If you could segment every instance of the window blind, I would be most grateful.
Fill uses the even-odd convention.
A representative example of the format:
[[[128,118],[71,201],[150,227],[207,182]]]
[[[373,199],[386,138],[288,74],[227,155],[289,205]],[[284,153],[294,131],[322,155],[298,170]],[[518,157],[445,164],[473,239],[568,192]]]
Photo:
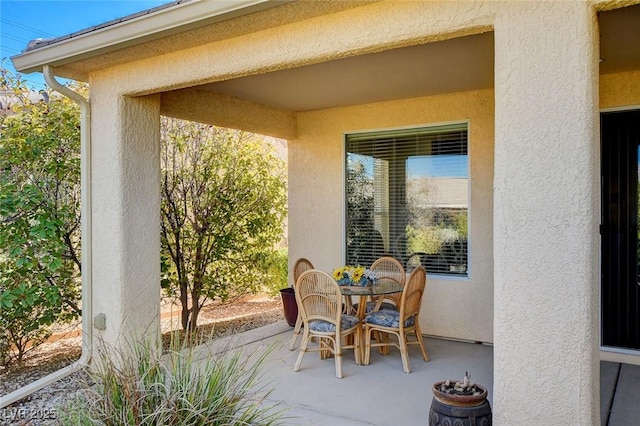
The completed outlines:
[[[468,268],[468,195],[469,191],[467,123],[449,125],[351,134],[346,135],[346,251],[348,264],[368,266],[379,257],[389,254],[401,261],[409,271],[421,263],[430,273],[466,275]]]

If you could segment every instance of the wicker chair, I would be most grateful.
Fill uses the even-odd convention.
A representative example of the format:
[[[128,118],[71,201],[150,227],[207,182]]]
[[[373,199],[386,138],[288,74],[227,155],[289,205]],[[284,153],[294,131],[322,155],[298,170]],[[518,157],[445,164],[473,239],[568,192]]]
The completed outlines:
[[[405,271],[401,263],[396,258],[386,256],[378,259],[371,265],[370,270],[375,272],[379,280],[393,280],[404,286],[406,278]],[[375,310],[384,309],[396,309],[399,305],[400,293],[396,293],[377,297],[368,302],[365,309],[365,313],[367,314]],[[388,300],[393,303],[384,302],[384,300]],[[357,303],[354,306],[357,311]]]
[[[364,364],[369,365],[371,347],[378,347],[393,346],[400,350],[404,371],[409,374],[411,370],[408,354],[408,344],[419,344],[425,362],[429,360],[423,341],[419,325],[419,315],[426,284],[426,271],[421,265],[413,270],[404,288],[400,298],[399,310],[382,309],[371,313],[365,317],[365,345]],[[372,343],[371,334],[374,332],[383,333],[386,338],[376,340],[376,343]],[[390,340],[388,334],[394,334],[398,339],[398,343]],[[415,334],[415,341],[410,341],[407,337],[411,334]]]
[[[308,259],[304,258],[299,258],[295,263],[293,269],[293,274],[294,288],[295,284],[302,273],[308,270],[314,269],[313,265]],[[293,350],[302,326],[302,320],[299,310],[295,325],[292,338],[291,338],[289,346],[289,350]]]
[[[338,283],[327,273],[317,270],[310,270],[303,273],[295,283],[295,294],[304,329],[300,351],[293,371],[298,371],[305,352],[316,351],[333,353],[335,360],[336,376],[342,379],[342,349],[354,349],[356,365],[361,363],[360,357],[361,353],[360,346],[362,329],[360,321],[356,316],[341,313],[342,297]],[[354,344],[343,344],[343,340],[352,335],[354,336]],[[309,347],[312,338],[317,341],[318,346]]]

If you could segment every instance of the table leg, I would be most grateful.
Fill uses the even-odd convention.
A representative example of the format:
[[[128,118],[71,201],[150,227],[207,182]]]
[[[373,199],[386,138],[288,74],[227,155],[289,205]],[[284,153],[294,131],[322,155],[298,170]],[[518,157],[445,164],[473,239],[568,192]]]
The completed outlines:
[[[389,337],[388,333],[377,332],[377,340],[381,343],[388,343],[389,341]],[[388,346],[380,346],[379,348],[378,346],[379,354],[382,355],[388,355],[390,351],[390,347]]]
[[[350,295],[345,295],[344,298],[343,313],[351,315],[355,313],[355,310],[353,306],[352,299]]]
[[[368,295],[359,295],[358,309],[356,315],[360,319],[362,328],[361,330],[360,349],[360,359],[364,361],[365,349],[365,343],[364,332],[366,329],[364,325],[364,319],[366,315],[366,311],[367,301]]]
[[[332,353],[330,349],[322,349],[320,352],[320,359],[324,359],[332,357]],[[329,347],[331,343],[323,338],[319,338],[319,342],[320,348],[327,347]]]

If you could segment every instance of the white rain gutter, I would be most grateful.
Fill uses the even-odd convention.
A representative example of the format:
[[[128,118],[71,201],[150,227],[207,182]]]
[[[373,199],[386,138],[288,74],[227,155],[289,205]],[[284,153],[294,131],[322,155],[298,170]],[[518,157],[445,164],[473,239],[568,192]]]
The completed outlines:
[[[80,106],[81,114],[80,118],[81,136],[81,227],[82,249],[81,254],[82,276],[82,352],[80,357],[77,361],[34,382],[20,388],[0,398],[0,409],[21,399],[87,366],[90,361],[93,341],[92,322],[92,269],[91,196],[91,173],[90,104],[84,97],[56,81],[52,69],[49,65],[45,65],[43,71],[45,80],[50,87],[73,100]]]

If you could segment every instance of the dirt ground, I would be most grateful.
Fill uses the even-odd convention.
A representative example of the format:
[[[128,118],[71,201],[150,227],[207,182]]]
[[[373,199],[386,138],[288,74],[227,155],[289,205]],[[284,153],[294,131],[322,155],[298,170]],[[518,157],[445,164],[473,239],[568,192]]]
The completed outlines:
[[[245,331],[284,319],[282,305],[280,297],[252,296],[227,304],[211,304],[203,308],[198,321],[201,340],[215,338]],[[49,341],[25,355],[24,363],[14,364],[7,368],[0,369],[0,395],[4,395],[28,383],[46,375],[71,363],[78,359],[81,353],[81,339],[78,325],[60,327]],[[162,308],[162,315],[161,326],[165,342],[171,330],[180,330],[180,306],[165,304]]]

